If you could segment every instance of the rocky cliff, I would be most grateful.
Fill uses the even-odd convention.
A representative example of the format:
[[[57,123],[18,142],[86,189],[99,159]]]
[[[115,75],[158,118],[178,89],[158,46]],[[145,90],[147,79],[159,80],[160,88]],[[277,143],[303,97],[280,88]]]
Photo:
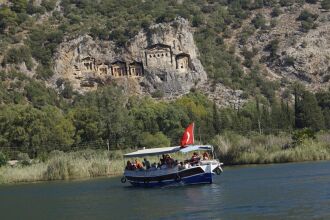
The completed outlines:
[[[188,21],[179,18],[172,22],[153,25],[147,30],[142,30],[123,47],[118,47],[110,41],[105,41],[95,40],[91,37],[87,35],[79,37],[75,39],[68,39],[61,43],[55,56],[54,75],[51,81],[53,86],[58,85],[59,79],[70,81],[74,89],[80,92],[92,90],[103,84],[114,82],[124,87],[128,93],[144,94],[145,92],[150,93],[157,93],[169,97],[187,93],[192,88],[199,85],[207,80],[207,75],[201,63],[198,58],[198,50],[194,42],[192,30]]]
[[[291,81],[297,81],[305,85],[309,90],[314,91],[322,90],[328,88],[330,84],[330,12],[322,9],[320,3],[312,4],[304,4],[302,5],[297,3],[290,6],[281,8],[281,13],[277,16],[273,15],[275,9],[269,8],[264,8],[253,11],[249,19],[245,20],[241,28],[235,31],[231,37],[227,40],[227,44],[236,46],[236,54],[243,59],[244,50],[255,51],[254,62],[263,65],[268,78],[272,80]],[[246,39],[246,42],[242,43],[242,34],[245,30],[253,28],[253,21],[259,13],[265,18],[265,28],[257,30]],[[312,18],[301,18],[303,12],[308,12],[303,16]],[[311,26],[306,30],[304,23]]]

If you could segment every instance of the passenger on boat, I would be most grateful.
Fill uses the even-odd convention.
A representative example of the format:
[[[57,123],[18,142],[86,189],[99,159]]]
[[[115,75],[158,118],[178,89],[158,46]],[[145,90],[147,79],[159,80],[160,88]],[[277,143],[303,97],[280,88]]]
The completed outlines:
[[[185,169],[191,168],[191,167],[190,163],[186,162],[184,165]]]
[[[203,155],[203,160],[209,160],[209,154],[206,152],[204,152]]]
[[[165,163],[167,167],[168,168],[172,168],[174,165],[174,159],[170,157],[171,156],[167,154],[165,157]]]
[[[200,159],[200,157],[197,152],[194,152],[192,158],[191,156],[190,163],[191,165],[195,165],[199,163]]]
[[[150,170],[157,170],[157,165],[154,161],[154,163],[152,163]]]
[[[144,157],[143,165],[144,165],[146,169],[150,169],[151,165],[150,167],[150,162],[145,158]]]
[[[160,167],[165,164],[166,158],[167,157],[163,154],[161,159],[160,160]]]
[[[125,168],[125,169],[130,170],[134,170],[135,168],[135,167],[128,159],[126,167]]]
[[[142,168],[143,170],[143,165],[139,160],[135,159],[135,164],[136,168],[141,170]]]
[[[185,164],[184,166],[183,162],[180,162],[178,166],[178,169],[179,171],[185,169]]]

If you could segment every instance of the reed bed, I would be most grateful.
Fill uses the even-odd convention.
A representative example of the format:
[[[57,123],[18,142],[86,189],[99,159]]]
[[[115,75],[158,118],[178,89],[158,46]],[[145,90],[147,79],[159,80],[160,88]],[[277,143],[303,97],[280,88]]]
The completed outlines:
[[[320,160],[330,160],[330,133],[318,133],[315,139],[308,139],[297,145],[292,145],[291,137],[287,134],[273,135],[262,135],[254,134],[250,136],[243,136],[233,133],[228,132],[220,136],[215,136],[211,143],[215,148],[215,152],[225,165],[248,164],[258,164],[277,163]],[[31,164],[27,164],[22,162],[13,167],[8,165],[0,168],[0,183],[34,182],[39,181],[62,180],[118,175],[122,173],[124,166],[123,154],[135,150],[133,149],[110,151],[100,150],[83,150],[75,152],[68,152],[54,151],[47,155],[46,158],[42,157],[43,161],[33,160]],[[186,154],[176,153],[171,156],[178,161],[182,161],[189,158],[192,154]],[[159,159],[155,157],[149,157],[148,160],[152,163],[158,163]]]
[[[119,175],[123,170],[123,163],[121,151],[110,151],[112,152],[96,150],[85,150],[83,151],[65,153],[58,151],[51,152],[45,162],[34,161],[31,165],[25,165],[19,164],[13,167],[7,166],[0,168],[0,183],[7,183],[30,182],[54,180],[64,180],[84,178],[89,178],[101,176]]]
[[[252,137],[246,137],[231,133],[228,133],[222,136],[216,136],[213,140],[213,144],[216,148],[216,151],[222,161],[227,165],[250,164],[284,163],[289,162],[309,161],[318,160],[330,160],[330,134],[318,134],[315,139],[308,139],[297,145],[293,145],[290,135],[284,134],[276,136],[270,135],[255,135]]]

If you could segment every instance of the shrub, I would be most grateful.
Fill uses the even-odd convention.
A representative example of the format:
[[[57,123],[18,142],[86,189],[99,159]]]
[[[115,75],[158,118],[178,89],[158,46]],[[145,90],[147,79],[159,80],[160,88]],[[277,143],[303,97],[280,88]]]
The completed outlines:
[[[294,1],[295,0],[280,0],[279,2],[282,7],[285,7],[293,5]]]
[[[304,21],[302,20],[306,21],[310,20],[315,21],[318,17],[318,15],[316,14],[314,14],[310,12],[307,10],[303,10],[299,16],[298,19],[299,20]]]
[[[154,98],[163,98],[165,94],[164,93],[164,92],[160,90],[157,90],[150,95]]]
[[[302,31],[307,32],[311,29],[315,29],[317,27],[317,23],[316,25],[312,20],[308,19],[308,20],[305,21],[305,20],[301,22],[301,25]]]
[[[29,155],[26,153],[24,153],[20,152],[19,154],[18,152],[17,159],[20,163],[21,165],[26,166],[31,165],[31,161]]]
[[[330,8],[330,0],[322,0],[321,3],[322,8],[326,10],[329,10]]]
[[[42,79],[48,79],[53,76],[54,72],[49,68],[51,67],[45,66],[40,64],[40,66],[39,64],[36,70],[37,78]]]
[[[64,81],[64,88],[61,92],[61,94],[64,98],[69,99],[71,99],[73,96],[73,88],[69,81]]]
[[[29,48],[24,46],[23,46],[19,48],[12,48],[8,50],[4,58],[3,63],[4,64],[10,63],[15,64],[19,64],[23,62],[25,62],[25,63],[29,70],[30,69],[31,69],[33,65],[31,58],[31,53]]]
[[[295,58],[290,56],[289,56],[285,58],[285,62],[284,60],[286,66],[293,66],[294,64]]]
[[[161,132],[157,132],[156,134],[152,134],[148,132],[143,132],[140,137],[140,138],[139,142],[141,146],[150,148],[155,147],[166,147],[170,146],[170,140]]]
[[[307,3],[312,4],[316,4],[318,0],[306,0]]]
[[[271,51],[270,52],[270,57],[275,57],[277,51],[279,46],[278,47],[279,43],[279,40],[277,39],[272,40],[266,47],[265,50]]]
[[[259,13],[259,14],[256,15],[255,18],[252,19],[252,23],[255,27],[256,29],[260,29],[258,28],[264,29],[266,27],[265,23],[266,25],[266,21],[264,16],[263,15]]]
[[[309,139],[315,139],[316,137],[315,138],[315,133],[312,129],[306,128],[304,129],[295,131],[292,136],[293,144],[295,146],[302,144],[303,141]]]
[[[7,163],[7,159],[6,155],[2,152],[0,152],[0,167],[6,165]]]
[[[47,11],[51,11],[55,8],[56,4],[56,0],[43,0],[41,4],[41,6],[45,7]]]
[[[282,11],[279,7],[275,7],[271,13],[272,18],[273,17],[276,17],[280,15],[282,12]]]

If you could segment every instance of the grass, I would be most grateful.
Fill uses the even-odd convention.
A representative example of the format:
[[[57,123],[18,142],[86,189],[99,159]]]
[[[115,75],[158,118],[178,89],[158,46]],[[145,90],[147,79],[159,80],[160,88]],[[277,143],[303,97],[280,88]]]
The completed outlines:
[[[292,145],[291,137],[287,134],[273,135],[262,135],[254,134],[247,137],[228,132],[220,136],[215,136],[211,143],[215,147],[215,151],[225,165],[248,164],[262,164],[320,160],[330,160],[330,133],[321,133],[317,134],[316,139],[309,139],[305,140],[296,146]],[[122,150],[113,151],[95,150],[83,150],[81,151],[65,153],[60,151],[52,151],[43,162],[35,160],[29,165],[22,163],[14,167],[6,166],[0,168],[0,184],[57,180],[64,180],[84,178],[91,178],[101,176],[109,176],[122,174],[124,166],[123,154],[131,150],[122,151]],[[184,154],[174,153],[172,157],[181,161],[190,157],[190,154]],[[158,158],[151,157],[147,159],[152,163],[158,162]]]
[[[316,136],[316,139],[307,139],[298,145],[292,145],[291,137],[287,134],[277,135],[279,136],[269,135],[256,135],[249,137],[245,137],[231,133],[227,133],[222,136],[216,136],[213,140],[213,144],[216,148],[216,152],[220,155],[220,159],[227,165],[249,164],[256,164],[279,163],[304,161],[323,160],[330,160],[330,134],[326,133],[321,133]]]
[[[6,166],[0,168],[0,183],[7,183],[30,182],[54,180],[64,180],[84,178],[90,178],[100,176],[108,176],[120,174],[123,170],[123,163],[121,151],[110,151],[112,152],[96,150],[86,150],[82,151],[66,153],[59,151],[51,152],[48,158],[45,162],[34,162],[30,165],[18,165],[14,167]]]

